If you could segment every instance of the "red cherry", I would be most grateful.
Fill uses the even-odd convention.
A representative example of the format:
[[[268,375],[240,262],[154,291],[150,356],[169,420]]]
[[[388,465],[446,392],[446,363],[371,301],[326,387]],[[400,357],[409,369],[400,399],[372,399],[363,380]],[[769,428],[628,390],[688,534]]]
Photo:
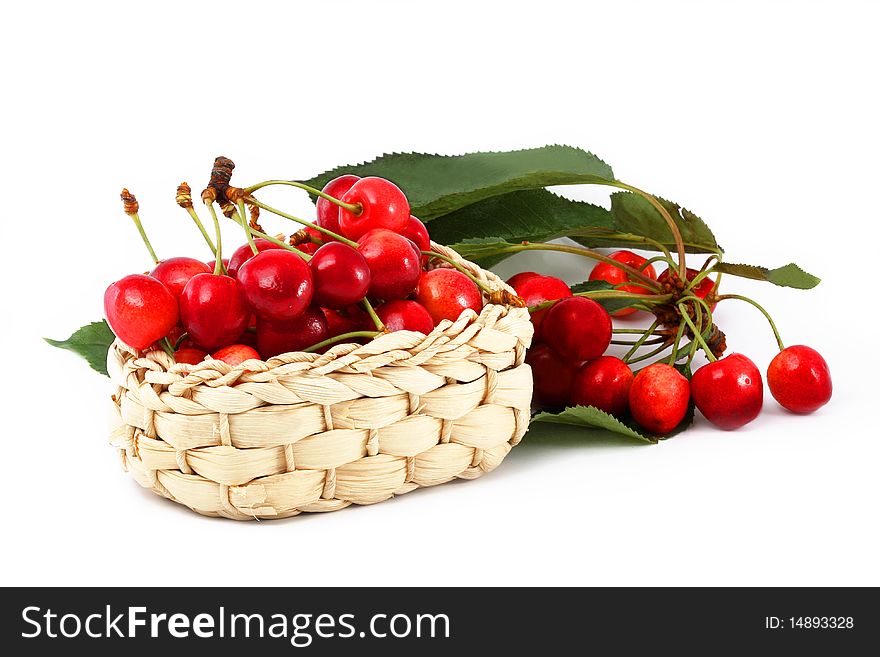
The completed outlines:
[[[481,291],[472,280],[462,273],[453,269],[439,268],[421,274],[414,298],[427,310],[436,325],[444,319],[448,319],[454,322],[466,308],[472,308],[478,315],[483,307],[483,300]]]
[[[409,220],[410,208],[405,195],[394,183],[380,177],[365,177],[355,182],[341,199],[345,203],[361,205],[361,212],[356,214],[344,208],[339,207],[339,228],[342,234],[352,240],[357,240],[368,231],[379,228],[387,229],[397,233],[403,233]]]
[[[223,348],[213,353],[211,357],[216,360],[220,360],[225,362],[231,366],[236,366],[247,360],[255,359],[260,361],[260,354],[252,347],[242,344],[235,344]]]
[[[248,242],[235,249],[226,266],[228,275],[234,278],[237,277],[238,272],[242,265],[255,256]],[[259,252],[275,249],[284,249],[279,245],[261,238],[257,238],[253,241]]]
[[[389,300],[404,298],[414,290],[418,282],[421,269],[419,256],[411,241],[401,235],[385,229],[376,229],[365,234],[358,240],[359,250],[367,262],[371,275],[371,280],[368,293],[371,298]]]
[[[632,280],[624,270],[609,263],[600,262],[592,270],[589,277],[590,281],[603,280],[616,286]],[[628,266],[639,269],[647,262],[646,258],[627,250],[613,252],[609,257]],[[650,294],[651,291],[638,285],[622,285],[616,289],[626,292],[641,294]],[[638,311],[634,308],[624,308],[610,314],[616,317],[625,317]],[[645,275],[653,279],[658,278],[652,265],[649,265],[642,270]]]
[[[315,238],[319,241],[310,241],[295,245],[295,248],[304,253],[311,255],[315,253],[325,242],[334,241],[329,237],[311,227],[306,227],[303,229],[313,238]]]
[[[352,305],[365,297],[370,286],[371,279],[369,266],[363,255],[357,250],[340,242],[330,242],[320,247],[308,263],[314,285],[314,302],[321,307],[339,309]]]
[[[311,302],[314,289],[310,268],[303,258],[293,252],[282,249],[261,252],[245,262],[238,271],[237,276],[247,300],[256,315],[261,318],[279,321],[291,319],[300,315]]]
[[[209,269],[210,273],[214,271],[216,262],[214,258],[205,263]],[[225,269],[228,271],[229,263],[229,258],[222,258],[222,262]]]
[[[182,323],[194,343],[200,347],[210,351],[235,342],[239,339],[247,327],[252,314],[240,284],[234,279],[228,276],[209,274],[197,274],[187,284],[180,298],[180,313]]]
[[[767,376],[769,389],[778,403],[791,412],[799,414],[809,414],[826,404],[832,396],[832,381],[827,361],[815,350],[805,345],[796,345],[785,348],[776,355],[768,367]]]
[[[516,291],[523,283],[533,278],[541,277],[542,275],[536,272],[529,271],[525,272],[521,272],[514,275],[505,282]]]
[[[258,349],[263,358],[267,359],[283,353],[296,352],[312,346],[328,338],[328,324],[323,311],[319,308],[312,306],[305,309],[303,313],[294,319],[282,321],[276,321],[257,318],[257,337]]]
[[[181,348],[174,352],[175,361],[178,363],[184,363],[194,365],[201,363],[208,355],[205,351],[195,348]]]
[[[375,330],[372,322],[366,312],[360,306],[351,306],[340,311],[330,309],[322,308],[328,325],[327,332],[327,337],[330,338],[347,333],[362,330]]]
[[[627,411],[629,404],[629,392],[634,376],[629,367],[621,359],[611,356],[602,356],[581,366],[574,378],[571,394],[571,401],[573,405],[593,406],[610,414],[620,416]]]
[[[127,276],[109,286],[104,295],[104,308],[105,316],[113,332],[125,344],[135,349],[145,349],[155,342],[165,337],[176,326],[178,319],[178,304],[174,296],[163,283],[147,275],[136,274]]]
[[[550,308],[542,325],[542,338],[562,356],[580,361],[596,358],[602,355],[610,343],[612,332],[612,325],[610,317],[603,307],[593,300],[583,297],[572,297],[560,300]]]
[[[431,333],[435,325],[431,315],[421,304],[415,301],[403,300],[393,300],[376,307],[376,313],[389,331],[409,330],[427,334]]]
[[[528,350],[526,357],[526,361],[532,369],[533,385],[535,402],[542,407],[554,408],[567,406],[570,402],[571,389],[574,377],[580,364],[561,357],[546,345],[541,344]]]
[[[715,283],[707,276],[701,280],[699,284],[691,291],[695,296],[701,299],[706,299],[714,289]],[[673,287],[680,284],[680,278],[677,272],[673,270],[668,269],[660,273],[657,279],[659,283],[672,285]],[[687,267],[686,272],[687,281],[691,281],[701,272]],[[709,304],[710,310],[714,312],[717,302],[713,301]]]
[[[733,353],[723,358],[700,367],[691,378],[691,393],[696,406],[709,421],[725,430],[734,430],[754,420],[760,412],[763,402],[763,384],[760,372],[753,362],[742,354]]]
[[[636,422],[649,432],[660,434],[668,433],[679,425],[687,413],[690,395],[690,386],[688,380],[674,368],[664,363],[656,363],[641,370],[636,374],[631,386],[629,396],[630,411]]]
[[[429,234],[425,224],[415,217],[410,215],[406,226],[401,235],[411,240],[416,246],[420,253],[420,258],[422,266],[426,265],[429,259],[428,255],[421,255],[421,251],[431,251],[431,242]]]
[[[513,288],[524,301],[527,307],[535,306],[548,301],[571,297],[572,293],[568,285],[557,277],[539,275],[526,279]],[[547,312],[547,308],[531,313],[531,320],[534,326],[533,342],[539,341],[541,337],[541,327]]]
[[[163,283],[175,297],[175,299],[179,299],[184,287],[193,276],[200,273],[212,273],[213,265],[209,267],[207,264],[193,258],[185,257],[175,257],[160,262],[149,275]]]
[[[319,197],[316,203],[316,208],[317,218],[316,223],[320,226],[338,234],[340,233],[339,222],[339,206],[323,198]],[[323,192],[335,198],[340,199],[361,177],[351,174],[346,174],[333,179],[326,184],[322,189]],[[321,239],[325,240],[329,239],[324,235]]]

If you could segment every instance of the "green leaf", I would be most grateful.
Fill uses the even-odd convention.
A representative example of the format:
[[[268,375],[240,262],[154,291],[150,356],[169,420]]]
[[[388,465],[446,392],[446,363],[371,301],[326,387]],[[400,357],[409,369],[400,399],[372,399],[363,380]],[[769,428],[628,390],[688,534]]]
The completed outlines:
[[[587,293],[596,291],[609,290],[615,289],[614,285],[602,280],[597,280],[591,281],[589,280],[570,286],[570,288],[573,294]],[[622,298],[594,298],[593,300],[603,306],[607,312],[612,313],[618,310],[630,307],[636,302],[630,299]]]
[[[656,438],[645,435],[623,423],[615,417],[592,406],[576,406],[567,408],[559,413],[540,412],[532,418],[532,422],[542,422],[569,425],[595,429],[601,429],[649,443],[657,443]]]
[[[651,238],[674,251],[675,245],[672,233],[663,217],[647,200],[642,197],[629,192],[615,192],[611,197],[611,213],[614,227],[617,231]],[[681,232],[686,251],[693,253],[713,253],[722,251],[709,227],[695,214],[675,203],[658,198],[660,202],[669,213]],[[625,246],[628,242],[613,238],[604,238],[599,234],[577,238],[578,242],[590,246]],[[656,247],[639,245],[643,248],[656,251]]]
[[[44,338],[47,343],[55,347],[71,351],[83,357],[94,370],[104,375],[108,375],[106,366],[108,350],[115,339],[115,337],[106,321],[102,320],[83,326],[66,339],[61,341]]]
[[[812,289],[820,283],[821,279],[805,271],[795,264],[790,263],[782,267],[771,269],[753,265],[726,263],[719,263],[714,265],[714,269],[723,273],[761,281],[767,281],[779,286],[801,289]]]
[[[578,148],[562,145],[551,145],[538,148],[504,152],[479,152],[456,156],[416,153],[387,154],[367,163],[337,167],[303,182],[321,189],[330,179],[349,172],[361,176],[381,176],[397,184],[407,195],[413,214],[426,222],[482,200],[518,190],[543,188],[547,186],[606,181],[615,179],[610,166],[593,154]]]

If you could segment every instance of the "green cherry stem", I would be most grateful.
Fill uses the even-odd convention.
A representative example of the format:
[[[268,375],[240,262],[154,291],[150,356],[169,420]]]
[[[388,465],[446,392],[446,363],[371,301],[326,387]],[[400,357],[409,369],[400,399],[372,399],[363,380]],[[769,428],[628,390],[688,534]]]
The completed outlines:
[[[618,334],[638,334],[640,335],[646,333],[650,334],[655,332],[656,327],[658,323],[656,320],[652,325],[646,329],[636,328],[613,328],[611,333]]]
[[[216,255],[217,249],[197,214],[194,208],[192,206],[185,208],[185,209],[193,220],[213,254]]]
[[[189,336],[188,332],[183,332],[180,336],[176,341],[174,345],[174,351],[177,351],[179,349],[181,345]]]
[[[238,221],[246,233],[247,241],[254,255],[256,255],[260,252],[255,243],[253,235],[253,231],[246,218],[246,213],[244,201],[239,199],[236,205],[237,209],[236,214]]]
[[[216,245],[214,275],[224,275],[227,273],[222,260],[222,238],[218,216],[215,211],[213,202],[205,201],[214,224],[215,230]]]
[[[658,295],[650,294],[641,294],[611,290],[595,290],[575,293],[573,296],[579,296],[589,298],[594,300],[599,299],[626,299],[649,300],[658,304],[670,301],[673,295],[671,294]],[[555,300],[549,300],[528,308],[529,312],[533,313],[551,306],[564,299],[557,299]]]
[[[368,299],[364,298],[361,303],[373,322],[377,331],[381,333],[387,331],[386,327],[375,311],[372,305]]]
[[[309,353],[315,352],[325,347],[340,343],[346,340],[356,338],[374,338],[381,335],[382,331],[355,331],[335,336],[304,349],[302,351]]]
[[[174,357],[174,351],[175,351],[167,337],[166,337],[159,341],[159,344],[164,351],[173,359]]]
[[[363,211],[362,206],[358,204],[347,203],[324,192],[301,182],[289,180],[269,180],[251,186],[244,189],[245,193],[249,195],[258,190],[268,186],[277,185],[283,185],[295,187],[304,190],[313,195],[317,196],[326,200],[357,215]]]
[[[624,362],[630,365],[652,358],[660,354],[672,345],[672,341],[667,341],[650,352],[637,357],[623,358]]]
[[[137,229],[143,242],[147,249],[154,264],[159,264],[159,260],[148,238],[144,229],[138,213],[139,209],[139,205],[135,196],[125,187],[120,194],[123,205],[124,212],[131,218]]]
[[[435,258],[447,263],[454,267],[457,270],[467,276],[470,280],[476,284],[478,288],[488,295],[491,295],[494,291],[487,285],[478,279],[474,274],[469,271],[462,265],[449,257],[433,251],[427,250],[421,250],[421,253],[431,258]]]
[[[691,329],[694,336],[694,340],[699,342],[700,348],[702,348],[707,358],[711,362],[715,362],[717,359],[708,346],[705,341],[699,330],[684,310],[679,305],[679,309],[682,310],[681,315],[684,321]]]
[[[650,346],[662,343],[667,342],[667,338],[660,336],[662,337],[656,337],[649,340],[643,341],[616,340],[612,339],[610,343],[612,344],[624,346],[633,346],[637,348],[643,346]]]
[[[771,316],[760,304],[749,298],[741,295],[733,294],[727,294],[717,297],[718,301],[729,299],[737,299],[749,303],[758,309],[765,317],[769,322],[780,351],[784,350],[785,347],[778,330]]]
[[[249,203],[252,203],[258,207],[269,212],[311,228],[347,245],[357,249],[358,243],[354,241],[309,221],[299,218],[267,205],[257,200],[250,195],[247,199]]]
[[[622,360],[626,361],[635,354],[635,353],[645,342],[649,337],[653,335],[659,324],[659,320],[654,320],[652,324],[644,331],[642,335],[635,343],[626,354]],[[638,331],[638,329],[618,329],[627,331],[631,330]]]
[[[674,339],[672,342],[673,349],[670,357],[667,362],[671,365],[677,361],[678,352],[680,347],[680,343],[684,333],[685,326],[685,322],[680,322]]]
[[[255,229],[248,225],[248,232],[253,236],[258,237],[296,254],[303,258],[304,260],[309,261],[312,256],[277,238]],[[242,217],[237,210],[233,219],[238,224],[242,223]]]

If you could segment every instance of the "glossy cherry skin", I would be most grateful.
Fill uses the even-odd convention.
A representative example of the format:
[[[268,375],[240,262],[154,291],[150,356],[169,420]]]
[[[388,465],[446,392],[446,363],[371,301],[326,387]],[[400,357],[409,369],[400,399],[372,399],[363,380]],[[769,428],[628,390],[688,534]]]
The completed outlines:
[[[690,396],[690,386],[688,380],[674,368],[664,363],[656,363],[641,370],[636,374],[630,388],[629,397],[630,412],[637,423],[650,433],[661,434],[669,433],[679,425],[687,413]]]
[[[534,400],[537,405],[547,408],[561,408],[569,405],[572,386],[574,378],[580,364],[569,359],[563,358],[545,344],[540,344],[529,349],[526,356],[526,363],[530,365],[532,371],[534,395]]]
[[[537,272],[528,271],[518,273],[509,278],[506,283],[515,290],[527,281],[533,278],[541,277],[542,275]]]
[[[242,344],[234,344],[223,348],[213,353],[211,357],[216,360],[220,360],[225,362],[231,366],[236,366],[247,360],[260,360],[260,354],[252,347]]]
[[[341,242],[331,242],[320,247],[308,263],[314,286],[313,303],[325,308],[340,309],[358,302],[365,297],[370,287],[371,275],[367,261],[359,251]]]
[[[286,250],[278,249],[261,252],[245,262],[238,271],[237,277],[247,300],[255,315],[260,318],[278,321],[292,319],[300,315],[310,304],[313,296],[314,288],[311,271],[305,260],[301,256]]]
[[[228,276],[209,274],[198,274],[189,281],[180,297],[180,313],[182,323],[194,344],[208,351],[214,350],[237,342],[247,328],[252,314],[240,285],[236,280]]]
[[[328,324],[324,313],[319,307],[311,306],[294,319],[283,321],[275,321],[258,318],[257,323],[257,341],[259,353],[266,359],[284,353],[300,351],[328,339]]]
[[[245,243],[235,250],[226,265],[228,275],[234,278],[237,277],[238,272],[242,265],[255,256],[249,244]],[[255,245],[260,252],[276,249],[283,250],[283,247],[267,240],[257,237],[254,241]]]
[[[359,250],[367,262],[371,276],[371,280],[368,294],[370,298],[388,301],[407,297],[415,289],[421,272],[420,257],[412,242],[406,238],[389,230],[377,229],[364,234],[358,241]]]
[[[548,301],[571,297],[572,293],[568,285],[557,277],[537,275],[526,279],[512,287],[523,300],[527,307],[532,307]],[[542,340],[541,332],[542,324],[548,309],[543,309],[531,313],[531,320],[534,326],[533,343]]]
[[[815,350],[805,345],[796,345],[785,348],[776,355],[769,365],[767,373],[768,385],[771,393],[778,403],[791,412],[799,414],[810,414],[826,404],[832,396],[832,381],[827,361]]]
[[[610,344],[612,332],[612,325],[610,317],[603,307],[593,300],[585,297],[571,297],[559,301],[549,309],[542,325],[542,338],[563,357],[581,361],[597,358],[603,354]]]
[[[760,413],[763,403],[763,384],[760,372],[754,363],[742,354],[733,353],[723,358],[705,365],[696,370],[691,379],[691,394],[696,406],[707,420],[725,430],[734,430],[754,420]]]
[[[609,263],[600,262],[592,270],[589,277],[590,281],[602,280],[617,286],[621,291],[639,294],[650,294],[651,290],[638,285],[621,285],[632,280],[624,270]],[[610,254],[609,258],[639,270],[647,261],[647,259],[631,251],[623,250]],[[615,317],[625,317],[638,311],[634,308],[624,308],[611,313]],[[657,276],[656,272],[652,265],[648,265],[641,271],[647,276],[656,280]]]
[[[406,229],[410,215],[410,208],[405,195],[394,183],[380,177],[365,177],[355,182],[343,196],[341,200],[347,203],[360,205],[361,211],[356,214],[344,208],[339,207],[339,228],[342,235],[353,240],[357,240],[370,230],[382,228],[401,234]]]
[[[633,372],[621,359],[611,356],[601,356],[582,365],[574,377],[571,392],[571,403],[575,405],[592,406],[616,416],[625,414],[629,406],[629,391],[634,378]]]
[[[660,273],[657,280],[671,291],[680,285],[680,279],[677,272],[668,269]],[[699,284],[691,292],[698,298],[705,299],[714,291],[715,283],[707,276],[701,280]],[[700,272],[691,268],[686,268],[686,274],[688,281],[693,280]],[[709,304],[710,310],[714,312],[717,302],[713,300]]]
[[[201,273],[209,273],[213,272],[213,266],[209,267],[206,263],[187,257],[174,257],[160,262],[151,272],[150,276],[162,282],[178,300],[185,286],[194,275]]]
[[[339,222],[339,206],[320,197],[316,201],[316,208],[317,218],[316,223],[320,226],[338,234],[340,233]],[[326,184],[322,189],[323,192],[335,198],[339,199],[347,193],[354,183],[361,179],[360,177],[352,174],[346,174],[333,179]],[[327,240],[326,236],[321,239]]]
[[[454,269],[438,268],[421,274],[415,294],[414,299],[426,309],[432,318],[435,325],[446,319],[455,322],[463,311],[469,308],[479,314],[483,307],[483,299],[481,291],[472,280],[462,273]]]
[[[434,321],[428,311],[419,302],[407,300],[393,300],[383,304],[376,308],[376,313],[389,331],[409,330],[429,334],[434,328]]]
[[[412,241],[420,251],[431,251],[431,240],[427,228],[424,223],[414,216],[410,215],[405,229],[403,230],[402,235]],[[421,262],[423,266],[428,263],[429,257],[426,255],[420,255]]]
[[[193,365],[201,363],[208,355],[205,351],[195,348],[181,348],[174,352],[175,361],[178,363],[184,363]]]
[[[110,327],[116,336],[125,344],[136,349],[145,349],[168,334],[178,323],[178,303],[174,296],[163,283],[147,275],[136,274],[127,276],[111,284],[106,290],[104,296],[104,313]]]

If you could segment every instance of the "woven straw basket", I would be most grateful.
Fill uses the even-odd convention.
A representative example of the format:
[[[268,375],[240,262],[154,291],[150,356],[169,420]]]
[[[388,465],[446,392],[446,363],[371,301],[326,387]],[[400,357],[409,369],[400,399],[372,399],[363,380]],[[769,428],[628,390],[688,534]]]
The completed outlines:
[[[352,504],[372,504],[419,487],[440,484],[456,478],[473,479],[496,468],[527,430],[532,392],[531,370],[523,361],[533,333],[527,309],[487,303],[480,314],[467,310],[454,323],[444,319],[428,337],[408,330],[385,334],[364,345],[338,344],[323,354],[295,352],[235,367],[211,359],[197,365],[176,364],[161,350],[138,352],[116,341],[108,353],[109,372],[120,387],[113,399],[119,423],[109,441],[120,451],[123,466],[142,485],[201,514],[241,520],[290,517],[300,513],[335,511]],[[433,249],[459,262],[491,288],[511,291],[499,278],[436,243]]]

